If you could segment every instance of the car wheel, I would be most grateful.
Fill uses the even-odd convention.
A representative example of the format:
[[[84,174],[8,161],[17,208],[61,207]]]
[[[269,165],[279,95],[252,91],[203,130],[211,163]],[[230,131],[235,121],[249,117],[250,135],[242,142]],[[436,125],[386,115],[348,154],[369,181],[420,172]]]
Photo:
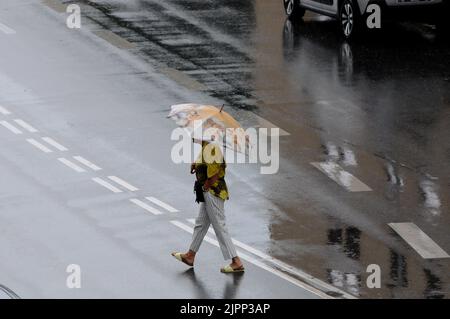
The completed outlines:
[[[353,38],[358,33],[361,31],[360,20],[360,15],[357,7],[354,2],[355,1],[349,0],[344,0],[341,4],[339,12],[340,29],[343,36],[347,39]]]
[[[305,13],[305,9],[300,6],[299,0],[283,0],[286,15],[290,18],[301,18],[303,17]]]

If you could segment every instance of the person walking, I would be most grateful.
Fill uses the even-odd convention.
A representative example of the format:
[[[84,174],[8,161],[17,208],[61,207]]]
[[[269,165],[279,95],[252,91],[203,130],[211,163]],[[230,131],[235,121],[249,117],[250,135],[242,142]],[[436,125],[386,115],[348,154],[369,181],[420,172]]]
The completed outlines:
[[[191,173],[196,175],[195,189],[197,197],[196,201],[200,203],[200,209],[195,225],[191,244],[187,253],[173,252],[172,254],[176,259],[192,267],[194,265],[195,257],[211,224],[212,225],[219,243],[221,251],[225,260],[231,259],[231,264],[221,268],[221,272],[226,273],[244,272],[244,268],[243,264],[238,256],[234,245],[227,229],[224,207],[225,201],[229,199],[227,186],[225,181],[226,165],[220,148],[216,145],[207,141],[198,141],[193,139],[193,142],[201,143],[202,149],[197,159],[191,166]]]

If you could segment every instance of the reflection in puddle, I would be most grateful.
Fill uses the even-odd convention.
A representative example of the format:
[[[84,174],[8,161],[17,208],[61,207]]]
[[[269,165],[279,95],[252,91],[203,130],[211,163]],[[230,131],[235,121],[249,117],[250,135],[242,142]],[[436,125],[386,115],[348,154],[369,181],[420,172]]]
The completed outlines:
[[[339,288],[347,291],[356,296],[360,296],[360,291],[361,277],[359,274],[349,273],[345,273],[341,271],[337,270],[327,269],[328,277],[328,282],[333,285]]]
[[[336,146],[334,143],[328,142],[324,145],[323,146],[325,150],[325,153],[328,157],[329,161],[338,162],[344,165],[345,166],[357,166],[357,162],[356,157],[354,151],[345,146]]]
[[[398,198],[399,194],[403,191],[403,186],[404,188],[405,184],[403,177],[401,176],[400,175],[398,167],[393,165],[394,164],[390,162],[386,162],[385,167],[385,171],[387,175],[387,180],[388,182],[385,191],[385,195],[388,200],[394,200]]]
[[[386,162],[386,169],[388,177],[388,181],[390,184],[402,187],[405,185],[404,182],[403,178],[399,175],[398,169],[393,167],[392,163],[388,162],[387,164]]]
[[[328,238],[327,245],[336,245],[343,246],[343,249],[347,256],[353,259],[358,260],[360,257],[360,243],[361,231],[354,227],[348,227],[344,229],[328,229]]]
[[[420,183],[420,189],[424,199],[424,205],[425,207],[432,216],[436,216],[440,214],[441,201],[437,192],[437,186],[434,182],[427,180],[425,180]]]
[[[343,147],[341,148],[342,152],[342,163],[346,166],[357,166],[357,163],[355,154],[352,150],[345,147]]]
[[[397,253],[391,250],[390,253],[390,277],[393,283],[392,285],[396,287],[408,287],[408,279],[407,264],[405,256],[397,254]]]
[[[442,299],[446,296],[442,293],[442,283],[440,279],[436,276],[429,270],[424,268],[424,272],[427,279],[427,284],[426,288],[424,292],[424,297],[430,299]]]

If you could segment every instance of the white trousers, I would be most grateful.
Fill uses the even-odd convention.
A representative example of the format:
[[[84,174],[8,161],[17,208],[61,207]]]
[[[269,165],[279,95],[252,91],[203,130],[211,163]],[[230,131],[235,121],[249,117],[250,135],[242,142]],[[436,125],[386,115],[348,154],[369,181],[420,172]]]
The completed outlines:
[[[204,192],[205,202],[200,203],[200,207],[199,214],[195,222],[193,237],[190,249],[195,252],[198,251],[205,236],[211,224],[212,224],[215,233],[225,260],[233,258],[237,256],[236,250],[227,229],[224,211],[224,200],[218,197],[213,195],[209,192]]]

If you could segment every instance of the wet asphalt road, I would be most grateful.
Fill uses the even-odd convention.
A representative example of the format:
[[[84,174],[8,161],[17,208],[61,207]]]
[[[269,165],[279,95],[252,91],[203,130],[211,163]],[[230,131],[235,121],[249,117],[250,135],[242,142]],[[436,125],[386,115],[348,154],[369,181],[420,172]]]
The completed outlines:
[[[0,20],[18,31],[2,43],[4,55],[0,67],[3,74],[0,104],[72,146],[89,159],[140,187],[138,198],[152,195],[181,210],[176,216],[147,216],[136,208],[130,209],[128,199],[136,197],[133,192],[107,195],[93,183],[86,185],[87,177],[74,175],[59,163],[47,163],[43,153],[36,157],[31,145],[18,144],[16,137],[4,129],[2,161],[2,232],[6,234],[0,254],[12,263],[2,265],[0,283],[25,296],[224,297],[273,297],[298,298],[315,296],[257,266],[242,278],[223,278],[213,272],[221,262],[218,249],[205,243],[196,273],[184,273],[183,267],[165,255],[173,249],[184,249],[190,235],[170,224],[174,219],[187,223],[196,213],[190,192],[192,181],[185,166],[169,163],[170,133],[175,124],[163,119],[170,105],[190,101],[230,105],[230,112],[248,126],[258,126],[264,118],[290,134],[280,138],[280,171],[274,175],[260,175],[254,166],[230,165],[231,200],[226,208],[233,237],[293,267],[356,296],[366,298],[448,298],[450,294],[450,259],[425,260],[386,225],[393,222],[413,222],[445,250],[450,253],[449,223],[450,149],[450,44],[436,34],[433,26],[409,23],[394,24],[353,44],[339,39],[334,21],[310,14],[303,21],[286,21],[280,1],[104,1],[82,1],[83,32],[56,28],[65,18],[53,0],[46,7],[38,1],[23,1],[24,9],[10,0],[1,10]],[[310,164],[327,161],[339,165],[372,189],[367,192],[349,192]],[[65,265],[76,262],[85,267],[87,287],[75,292],[59,286],[65,279]],[[377,263],[382,269],[382,288],[366,288],[366,266]],[[98,276],[106,265],[114,265],[104,278]],[[121,37],[119,42],[106,29]],[[176,284],[185,288],[177,292]]]

